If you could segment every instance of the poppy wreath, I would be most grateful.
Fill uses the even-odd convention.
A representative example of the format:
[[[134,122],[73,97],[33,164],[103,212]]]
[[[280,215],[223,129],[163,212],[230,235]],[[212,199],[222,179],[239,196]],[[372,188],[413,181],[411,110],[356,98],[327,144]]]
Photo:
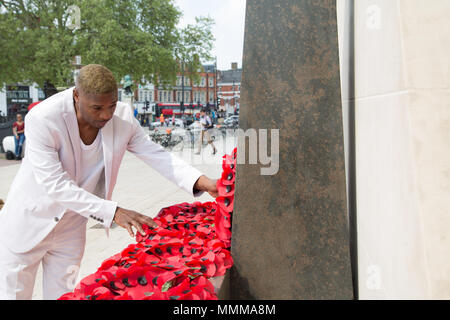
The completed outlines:
[[[154,228],[144,225],[145,236],[137,233],[135,243],[129,245],[120,252],[105,260],[95,273],[83,278],[77,285],[74,290],[61,296],[58,300],[217,300],[217,296],[209,279],[215,277],[224,275],[234,262],[230,254],[231,236],[231,222],[234,198],[236,163],[236,148],[231,155],[223,156],[222,175],[217,184],[219,195],[214,202],[205,202],[183,203],[163,208],[154,220],[159,227]]]

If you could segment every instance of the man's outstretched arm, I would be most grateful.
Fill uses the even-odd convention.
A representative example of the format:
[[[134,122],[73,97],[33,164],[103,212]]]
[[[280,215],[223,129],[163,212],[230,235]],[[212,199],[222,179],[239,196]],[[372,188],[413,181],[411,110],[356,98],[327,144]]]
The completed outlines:
[[[159,145],[153,142],[141,127],[138,121],[134,119],[135,130],[128,144],[128,150],[159,172],[170,181],[174,183],[187,192],[195,196],[200,196],[203,192],[207,192],[214,197],[218,196],[216,181],[209,178],[182,160],[168,152]],[[142,223],[152,227],[157,227],[156,223],[149,217],[134,211],[118,207],[113,220],[119,225],[128,230],[130,236],[134,236],[132,228],[133,226],[139,233],[144,234]]]

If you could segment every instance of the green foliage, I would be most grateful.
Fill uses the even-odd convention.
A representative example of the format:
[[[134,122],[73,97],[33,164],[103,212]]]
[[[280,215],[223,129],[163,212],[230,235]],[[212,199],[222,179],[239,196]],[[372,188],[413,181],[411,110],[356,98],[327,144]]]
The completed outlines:
[[[56,86],[68,86],[73,84],[73,62],[76,55],[82,56],[82,64],[98,63],[107,66],[115,75],[118,80],[129,74],[135,80],[157,82],[159,78],[169,82],[174,82],[177,72],[181,70],[179,61],[183,60],[191,71],[199,68],[201,60],[210,60],[209,53],[212,47],[213,38],[211,32],[212,19],[206,18],[199,18],[196,25],[191,25],[181,30],[176,27],[181,14],[171,0],[13,0],[0,0],[0,87],[7,83],[26,82],[35,82],[42,86],[46,80]],[[76,21],[74,14],[70,9],[74,4],[80,11],[79,28],[74,29],[69,27]],[[153,75],[158,75],[156,80]]]
[[[178,37],[180,40],[177,47],[175,49],[175,54],[178,61],[180,61],[180,69],[182,70],[184,64],[184,70],[188,73],[191,83],[198,83],[200,78],[198,74],[202,66],[202,61],[210,61],[213,59],[210,53],[212,49],[214,38],[211,31],[212,26],[215,22],[209,17],[197,17],[195,25],[188,25],[178,33]]]

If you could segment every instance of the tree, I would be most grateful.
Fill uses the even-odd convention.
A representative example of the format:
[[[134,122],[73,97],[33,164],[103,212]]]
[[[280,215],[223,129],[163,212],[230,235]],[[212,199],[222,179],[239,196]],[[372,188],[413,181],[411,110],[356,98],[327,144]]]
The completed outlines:
[[[73,84],[73,58],[78,55],[82,57],[83,64],[96,63],[105,65],[113,72],[117,79],[121,79],[127,74],[139,82],[154,82],[160,79],[174,80],[179,69],[180,52],[190,66],[199,66],[201,58],[208,57],[213,39],[210,29],[212,23],[210,19],[199,19],[196,25],[191,25],[179,31],[176,27],[181,14],[171,0],[5,0],[0,0],[0,87],[8,83],[25,82],[36,82],[42,89],[46,82],[57,86],[68,86]],[[78,17],[80,23],[76,28],[72,27]],[[186,44],[189,49],[182,49]],[[79,12],[79,17],[74,16]],[[158,79],[153,78],[158,74]]]
[[[214,38],[211,31],[211,28],[214,22],[210,17],[197,17],[195,26],[190,24],[178,32],[178,37],[179,41],[175,49],[175,56],[178,62],[179,62],[180,72],[184,72],[187,71],[187,74],[190,79],[191,83],[198,82],[199,80],[198,72],[202,67],[202,61],[209,61],[213,59],[210,53],[212,48],[212,42]]]

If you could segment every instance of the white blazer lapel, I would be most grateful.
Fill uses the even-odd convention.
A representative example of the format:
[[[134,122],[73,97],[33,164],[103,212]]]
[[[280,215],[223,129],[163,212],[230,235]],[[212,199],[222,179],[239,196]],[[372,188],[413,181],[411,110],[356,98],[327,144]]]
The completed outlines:
[[[114,117],[100,130],[102,135],[102,143],[104,160],[105,168],[105,185],[106,199],[111,199],[112,191],[110,187],[111,178],[112,170],[113,154],[114,138],[113,123]]]
[[[70,138],[73,149],[75,161],[75,180],[78,185],[81,171],[80,164],[81,166],[81,147],[79,129],[75,109],[73,103],[73,99],[71,94],[69,99],[66,100],[66,112],[62,115],[66,123]]]

